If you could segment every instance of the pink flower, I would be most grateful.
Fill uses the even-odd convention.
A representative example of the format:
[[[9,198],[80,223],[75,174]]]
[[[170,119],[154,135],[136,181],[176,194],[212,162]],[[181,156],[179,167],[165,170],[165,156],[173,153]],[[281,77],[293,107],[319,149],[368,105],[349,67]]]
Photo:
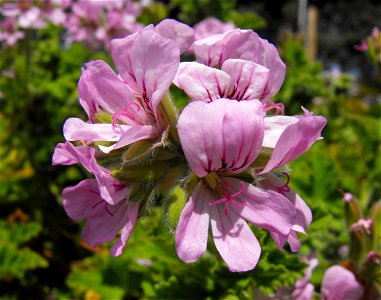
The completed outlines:
[[[234,29],[221,34],[217,34],[200,40],[196,40],[193,44],[193,50],[198,62],[211,67],[222,66],[225,61],[229,59],[242,59],[250,61],[269,69],[269,80],[263,95],[263,98],[267,99],[276,94],[284,81],[286,67],[280,58],[277,49],[266,40],[260,38],[256,33],[251,30],[246,30]]]
[[[24,32],[17,30],[17,25],[16,23],[17,21],[15,17],[9,17],[4,20],[5,21],[0,21],[0,25],[1,29],[0,34],[0,42],[3,41],[9,46],[13,46],[17,41],[24,38]]]
[[[256,225],[278,233],[283,236],[288,236],[295,219],[295,208],[285,197],[278,193],[258,188],[253,185],[232,177],[242,172],[254,161],[260,151],[264,133],[263,114],[263,108],[258,100],[238,102],[226,99],[222,99],[209,104],[197,101],[189,104],[181,114],[178,123],[179,136],[187,160],[192,170],[201,180],[197,185],[183,211],[176,229],[176,249],[179,256],[183,261],[190,263],[196,261],[206,250],[209,222],[212,228],[212,233],[215,245],[231,271],[247,271],[253,269],[257,264],[260,254],[260,247],[256,238],[245,221],[246,220]],[[216,175],[218,179],[214,183],[210,183]]]
[[[88,63],[82,73],[79,83],[78,91],[81,103],[90,118],[90,124],[75,118],[68,119],[64,127],[65,138],[70,141],[79,140],[89,143],[97,141],[117,142],[110,147],[100,146],[101,150],[106,153],[125,146],[141,139],[156,139],[167,126],[161,112],[158,108],[159,104],[170,85],[177,70],[179,62],[179,50],[176,43],[159,35],[151,25],[143,30],[120,40],[113,40],[111,51],[113,59],[120,73],[119,77],[104,61],[96,61]],[[112,116],[112,123],[106,124],[95,124],[97,115],[101,113],[106,113]]]
[[[210,102],[222,98],[227,98],[237,100],[250,100],[257,99],[262,100],[265,96],[270,77],[269,69],[250,61],[239,59],[228,59],[221,65],[221,70],[206,66],[196,62],[187,62],[181,63],[177,74],[174,81],[175,84],[186,92],[192,101],[199,101]]]
[[[315,257],[311,259],[304,261],[309,264],[309,265],[305,271],[305,276],[302,278],[296,281],[294,290],[292,294],[292,299],[295,300],[308,300],[312,299],[313,294],[314,290],[314,286],[309,282],[312,274],[313,269],[318,265],[318,261]]]
[[[96,179],[85,179],[75,186],[65,188],[62,194],[63,205],[69,217],[75,220],[80,220],[85,219],[86,221],[82,234],[84,241],[94,248],[102,243],[114,240],[120,229],[122,229],[120,237],[116,244],[112,247],[111,251],[112,255],[117,256],[121,254],[124,247],[132,233],[135,225],[139,208],[139,202],[128,202],[128,187],[112,177],[107,169],[98,165],[95,157],[96,155],[95,149],[87,146],[74,147],[69,141],[65,143],[57,145],[53,157],[53,165],[59,164],[66,165],[70,165],[80,163],[91,173],[95,175]]]
[[[322,300],[356,300],[360,299],[362,295],[364,290],[360,283],[356,279],[353,273],[342,267],[338,265],[335,265],[326,270],[323,280],[321,290]]]
[[[195,40],[199,40],[217,34],[221,34],[225,32],[236,28],[233,22],[228,22],[226,23],[222,22],[216,18],[212,17],[209,17],[198,23],[194,25],[195,35]]]

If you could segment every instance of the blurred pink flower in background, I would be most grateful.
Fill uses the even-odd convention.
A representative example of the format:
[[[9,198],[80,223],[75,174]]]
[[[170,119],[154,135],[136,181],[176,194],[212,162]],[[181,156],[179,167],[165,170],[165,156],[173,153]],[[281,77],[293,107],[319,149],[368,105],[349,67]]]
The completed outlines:
[[[305,271],[305,276],[302,278],[296,281],[293,293],[292,294],[292,299],[295,300],[311,300],[314,292],[314,285],[309,282],[312,274],[313,269],[318,265],[318,259],[314,258],[309,259],[305,258],[304,257],[303,261],[309,265]]]
[[[356,279],[353,273],[339,265],[334,265],[326,270],[325,274],[323,279],[321,288],[322,300],[359,300],[362,295],[364,290],[360,283]]]
[[[220,34],[225,32],[236,28],[236,27],[233,22],[229,22],[225,23],[221,21],[214,17],[209,17],[198,23],[193,26],[193,27],[195,31],[195,40],[197,40],[205,38],[216,34]]]
[[[95,46],[103,46],[109,49],[112,38],[122,38],[143,28],[141,24],[136,21],[136,16],[139,15],[143,6],[131,0],[120,0],[108,1],[104,0],[98,1],[80,0],[72,4],[72,12],[68,14],[66,28],[68,32],[68,43],[83,41]]]

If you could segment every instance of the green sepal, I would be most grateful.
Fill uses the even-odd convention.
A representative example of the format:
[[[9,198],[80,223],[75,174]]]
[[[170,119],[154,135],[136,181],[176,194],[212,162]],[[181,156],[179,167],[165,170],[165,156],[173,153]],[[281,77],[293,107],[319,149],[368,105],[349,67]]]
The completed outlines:
[[[123,182],[128,183],[138,181],[149,181],[156,180],[165,176],[169,168],[169,163],[166,161],[155,161],[151,163],[148,162],[136,165],[123,165],[120,169],[116,169],[111,172],[111,175]]]
[[[173,102],[169,93],[167,93],[162,99],[159,106],[159,109],[162,113],[169,126],[169,134],[170,136],[174,141],[178,143],[179,142],[179,138],[176,126],[177,126],[177,122],[178,118],[179,115],[176,107],[173,103]]]
[[[95,117],[96,121],[100,123],[102,123],[111,124],[112,122],[112,117],[109,113],[103,112],[101,112],[95,115]]]
[[[357,198],[355,198],[349,202],[345,202],[345,216],[348,229],[350,226],[358,221],[362,216],[360,206]]]
[[[251,167],[257,169],[261,169],[265,168],[265,167],[270,159],[270,158],[272,154],[273,150],[272,148],[262,147],[260,152],[256,159],[255,160],[251,165]]]

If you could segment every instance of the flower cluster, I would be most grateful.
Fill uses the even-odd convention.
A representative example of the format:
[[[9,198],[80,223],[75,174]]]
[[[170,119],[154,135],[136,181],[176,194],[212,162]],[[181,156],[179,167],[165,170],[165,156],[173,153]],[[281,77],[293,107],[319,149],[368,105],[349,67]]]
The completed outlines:
[[[108,48],[112,38],[120,38],[143,28],[141,24],[136,21],[136,16],[138,16],[145,5],[149,5],[151,1],[115,0],[111,1],[105,0],[96,1],[82,0],[46,0],[42,1],[32,0],[25,0],[12,3],[5,3],[2,7],[0,12],[3,17],[1,25],[0,41],[4,41],[9,46],[14,45],[17,40],[24,38],[24,29],[39,29],[47,27],[48,23],[52,23],[59,26],[63,26],[67,32],[66,44],[78,41],[87,43],[93,46],[102,46]]]
[[[290,176],[285,165],[307,151],[315,141],[319,140],[327,119],[315,115],[305,109],[302,115],[284,116],[284,105],[270,101],[282,85],[286,69],[275,47],[251,30],[234,29],[195,40],[193,28],[174,20],[164,20],[156,26],[148,26],[134,34],[111,42],[111,52],[118,74],[103,61],[93,61],[86,64],[78,84],[79,101],[89,117],[86,122],[76,118],[68,119],[64,126],[65,143],[58,144],[53,155],[53,164],[71,165],[79,163],[94,175],[95,179],[85,179],[76,186],[65,188],[62,195],[64,208],[73,220],[87,220],[82,234],[85,242],[94,247],[104,242],[112,241],[121,232],[118,240],[111,249],[112,255],[120,255],[130,236],[139,217],[152,205],[163,205],[168,225],[174,232],[178,256],[186,263],[194,262],[206,252],[210,226],[211,236],[217,249],[231,271],[247,271],[255,268],[262,250],[248,223],[268,230],[280,250],[287,241],[292,251],[297,251],[301,245],[296,232],[304,233],[313,218],[307,204],[289,186]],[[182,89],[191,101],[179,114],[168,91],[172,87]],[[187,51],[193,53],[197,61],[180,63],[180,54]]]
[[[96,1],[80,0],[72,5],[70,14],[68,14],[66,28],[68,32],[68,42],[79,41],[86,41],[87,43],[104,45],[109,48],[110,39],[123,37],[138,30],[142,29],[142,25],[136,21],[136,16],[140,14],[142,7],[141,3],[130,0]]]

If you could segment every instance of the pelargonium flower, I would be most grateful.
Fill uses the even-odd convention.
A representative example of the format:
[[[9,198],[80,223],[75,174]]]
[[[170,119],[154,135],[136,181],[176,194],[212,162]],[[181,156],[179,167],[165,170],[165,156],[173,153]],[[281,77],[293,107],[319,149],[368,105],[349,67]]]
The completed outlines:
[[[295,300],[308,300],[312,299],[312,297],[314,290],[314,285],[309,282],[312,274],[313,269],[315,269],[318,264],[318,260],[316,258],[306,259],[305,257],[304,261],[309,265],[305,271],[305,276],[300,279],[296,281],[294,290],[292,294],[292,299]]]
[[[75,147],[70,142],[58,144],[53,155],[53,164],[70,165],[80,163],[86,169],[96,177],[96,179],[85,179],[75,186],[64,188],[62,195],[63,205],[69,217],[75,220],[79,220],[86,219],[86,223],[82,233],[83,240],[94,248],[104,242],[113,241],[121,228],[123,232],[116,244],[112,247],[111,252],[114,256],[120,255],[134,228],[139,210],[139,202],[131,202],[128,200],[129,188],[113,177],[111,175],[109,170],[99,165],[96,160],[96,152],[94,148],[87,146],[81,146]]]
[[[180,258],[187,263],[196,261],[206,251],[209,223],[215,245],[231,271],[246,271],[255,268],[262,250],[247,222],[268,230],[280,249],[287,240],[294,252],[301,247],[296,232],[304,233],[312,218],[308,205],[288,187],[289,174],[277,170],[304,153],[321,135],[326,119],[304,110],[304,116],[266,116],[267,111],[274,108],[283,113],[281,104],[273,104],[270,99],[278,90],[283,81],[285,68],[274,46],[261,39],[252,31],[233,30],[194,42],[194,29],[174,20],[165,20],[155,26],[150,25],[134,34],[111,42],[111,54],[118,73],[103,61],[94,61],[86,64],[78,84],[79,101],[88,115],[88,122],[72,117],[63,125],[66,143],[57,145],[53,159],[54,164],[81,164],[96,178],[83,181],[76,186],[65,189],[63,195],[64,207],[73,219],[86,219],[84,239],[93,246],[114,239],[118,231],[122,229],[120,240],[112,249],[112,254],[119,255],[131,234],[140,211],[158,203],[158,195],[162,195],[170,219],[170,195],[179,189],[183,200],[190,196],[184,207],[180,206],[170,222],[175,228],[176,249]],[[167,91],[173,82],[192,98],[179,117]],[[192,46],[198,62],[180,63],[180,53],[188,51]],[[206,62],[199,50],[204,46],[209,56]],[[102,229],[95,233],[97,225]],[[282,176],[286,177],[286,183],[281,180]]]
[[[12,46],[19,40],[24,38],[25,34],[21,31],[17,29],[17,19],[14,17],[9,17],[4,20],[0,22],[1,31],[0,32],[0,42],[4,41],[8,46]]]
[[[100,141],[117,142],[110,146],[99,146],[103,152],[108,152],[125,146],[141,139],[157,139],[162,131],[166,129],[168,125],[162,112],[158,107],[160,102],[167,91],[177,70],[179,62],[179,49],[175,41],[163,37],[155,31],[154,26],[148,26],[144,30],[120,40],[113,40],[111,51],[113,59],[120,73],[119,76],[103,61],[88,62],[83,70],[78,86],[78,91],[81,103],[89,117],[89,124],[73,117],[67,120],[64,127],[64,134],[67,140],[74,141],[84,141],[88,143]],[[110,116],[110,123],[97,124],[97,118],[105,113]]]
[[[263,98],[267,99],[276,94],[280,88],[284,80],[286,67],[280,58],[277,49],[270,43],[266,40],[259,37],[256,33],[251,30],[234,29],[221,34],[217,34],[194,42],[192,47],[197,61],[210,67],[221,67],[226,60],[231,59],[241,59],[253,62],[262,66],[268,69],[270,78],[264,93]]]
[[[360,283],[356,279],[353,273],[349,271],[341,266],[336,265],[327,269],[324,275],[321,290],[322,300],[358,300],[362,297],[364,290]]]
[[[218,250],[231,271],[245,271],[253,269],[257,263],[260,255],[260,245],[245,220],[263,228],[276,232],[283,236],[288,236],[295,219],[295,210],[293,205],[281,194],[268,190],[261,189],[241,180],[234,178],[234,175],[241,173],[253,162],[260,152],[264,134],[263,109],[258,100],[238,102],[226,99],[221,99],[212,103],[196,102],[190,103],[181,114],[178,123],[180,141],[186,158],[192,170],[197,177],[202,178],[191,195],[180,217],[176,230],[176,249],[179,256],[182,260],[188,263],[196,261],[206,250],[209,222],[211,223],[213,239]]]

